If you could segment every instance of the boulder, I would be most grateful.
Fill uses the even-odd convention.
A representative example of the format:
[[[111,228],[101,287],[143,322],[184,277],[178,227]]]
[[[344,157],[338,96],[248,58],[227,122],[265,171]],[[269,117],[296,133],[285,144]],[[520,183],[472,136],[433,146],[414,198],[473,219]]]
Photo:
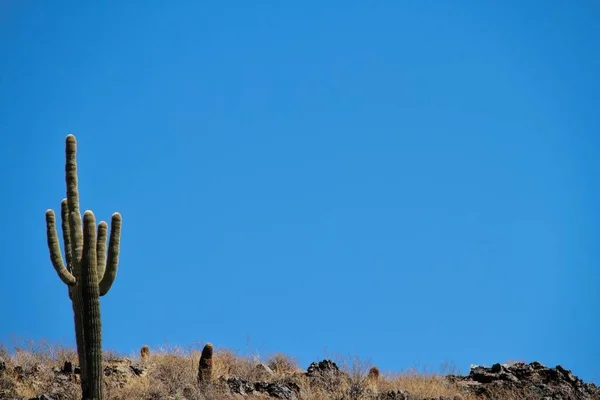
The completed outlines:
[[[569,400],[600,400],[600,388],[590,383],[585,383],[560,365],[550,369],[538,362],[533,362],[528,364],[522,363],[508,364],[495,364],[490,367],[473,365],[468,376],[459,376],[449,375],[447,379],[460,385],[468,392],[487,398],[493,398],[493,393],[503,389],[523,398],[542,398]]]

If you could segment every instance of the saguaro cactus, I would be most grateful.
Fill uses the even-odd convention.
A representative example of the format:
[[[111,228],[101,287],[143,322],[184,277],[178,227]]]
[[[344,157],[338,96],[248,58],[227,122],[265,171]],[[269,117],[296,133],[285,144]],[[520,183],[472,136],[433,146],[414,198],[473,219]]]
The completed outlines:
[[[61,280],[68,286],[68,293],[73,305],[76,338],[81,374],[82,399],[87,400],[102,400],[102,362],[101,339],[101,319],[99,297],[108,293],[116,277],[119,255],[121,223],[120,213],[113,213],[111,221],[111,231],[107,253],[106,242],[108,226],[104,221],[99,222],[96,233],[95,217],[91,211],[86,211],[82,219],[79,206],[79,199],[76,156],[77,145],[74,135],[67,135],[66,140],[66,174],[67,196],[61,203],[62,228],[66,266],[63,261],[59,243],[54,212],[50,209],[46,211],[47,240],[52,264]]]

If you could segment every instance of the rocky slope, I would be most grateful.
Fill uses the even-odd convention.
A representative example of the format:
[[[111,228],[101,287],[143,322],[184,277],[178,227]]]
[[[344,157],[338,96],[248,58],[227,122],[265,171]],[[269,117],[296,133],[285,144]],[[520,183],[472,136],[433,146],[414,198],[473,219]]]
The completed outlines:
[[[444,388],[444,395],[426,396],[427,389],[416,393],[401,387],[403,380],[398,384],[377,374],[354,374],[341,370],[333,361],[325,360],[311,364],[307,370],[277,370],[277,365],[258,363],[254,364],[250,373],[228,366],[227,372],[216,377],[210,386],[200,389],[193,383],[193,363],[182,364],[175,358],[162,357],[147,363],[137,362],[127,358],[114,358],[107,362],[104,369],[107,388],[107,399],[188,399],[251,399],[324,400],[328,399],[345,400],[464,400],[485,399],[496,400],[529,399],[558,400],[600,400],[600,388],[593,384],[584,382],[562,367],[549,368],[539,363],[496,364],[491,367],[474,366],[467,376],[451,375],[432,378],[431,383]],[[73,400],[79,397],[79,369],[67,360],[62,366],[51,366],[32,363],[20,365],[0,359],[0,400],[26,399],[31,400]]]

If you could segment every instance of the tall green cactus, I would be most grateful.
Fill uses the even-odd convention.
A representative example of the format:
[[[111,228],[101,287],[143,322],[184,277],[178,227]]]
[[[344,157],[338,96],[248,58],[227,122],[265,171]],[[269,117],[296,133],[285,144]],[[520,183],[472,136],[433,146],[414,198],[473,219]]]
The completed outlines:
[[[102,400],[102,374],[101,319],[99,297],[105,295],[110,289],[116,277],[119,255],[121,223],[120,213],[114,213],[111,220],[111,232],[107,251],[106,242],[108,226],[103,220],[99,223],[96,231],[95,217],[91,211],[86,211],[82,219],[79,206],[79,199],[76,155],[77,145],[74,135],[67,135],[66,140],[66,173],[67,197],[61,201],[61,215],[66,267],[63,261],[59,243],[54,212],[50,209],[46,211],[47,240],[52,264],[61,280],[68,286],[68,293],[73,305],[76,338],[81,374],[82,399],[87,400]]]

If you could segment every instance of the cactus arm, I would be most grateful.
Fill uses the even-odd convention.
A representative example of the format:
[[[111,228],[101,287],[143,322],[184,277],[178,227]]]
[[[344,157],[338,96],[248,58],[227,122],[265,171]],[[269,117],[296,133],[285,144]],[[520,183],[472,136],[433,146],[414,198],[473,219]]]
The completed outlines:
[[[117,211],[112,215],[111,222],[111,231],[108,248],[108,254],[105,273],[99,285],[100,289],[100,296],[104,296],[110,289],[116,277],[118,267],[120,247],[120,238],[122,222],[121,216]]]
[[[55,216],[53,210],[46,210],[47,241],[51,260],[53,266],[61,280],[68,286],[72,286],[76,284],[76,279],[65,267],[63,261],[57,234],[55,222]]]
[[[66,198],[61,201],[61,216],[63,239],[66,262],[66,267],[69,272],[72,272],[72,262],[73,264],[72,255],[72,248],[70,240],[69,212],[68,209],[67,199]]]
[[[69,218],[69,214],[67,200],[65,197],[61,202],[61,222],[65,255],[66,260],[66,267],[69,272],[73,274],[73,267],[72,250]],[[68,286],[68,295],[71,300],[73,299],[73,294],[74,286]]]
[[[87,365],[87,393],[83,393],[83,399],[88,400],[102,400],[102,378],[103,374],[102,367],[101,334],[101,318],[100,311],[97,260],[97,245],[96,230],[94,214],[90,211],[84,212],[83,231],[83,247],[81,271],[81,282],[84,330],[85,353],[85,357]]]
[[[97,257],[97,266],[98,282],[101,281],[105,273],[106,265],[106,248],[107,230],[108,228],[106,222],[102,221],[98,224],[97,233],[97,245],[96,249]]]

